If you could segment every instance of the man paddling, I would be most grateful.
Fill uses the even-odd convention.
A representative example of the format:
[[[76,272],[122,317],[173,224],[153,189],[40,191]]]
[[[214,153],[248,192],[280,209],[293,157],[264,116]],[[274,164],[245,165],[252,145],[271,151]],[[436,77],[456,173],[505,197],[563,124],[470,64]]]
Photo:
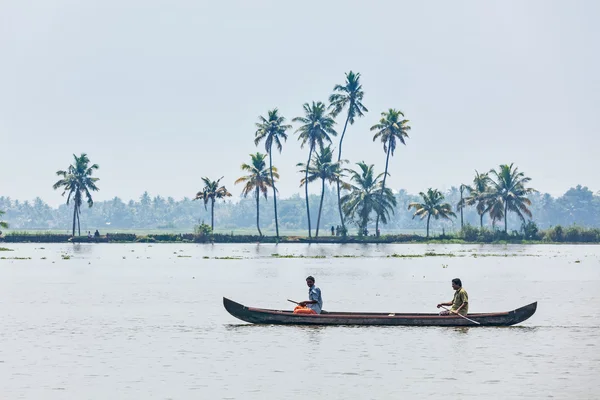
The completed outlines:
[[[468,295],[466,291],[462,286],[462,281],[458,278],[454,278],[456,279],[452,279],[452,287],[455,291],[453,299],[451,302],[437,304],[437,308],[441,308],[443,306],[451,306],[450,311],[446,310],[441,311],[440,315],[458,314],[466,316],[468,312]]]
[[[307,307],[313,311],[317,314],[321,314],[323,302],[320,288],[316,287],[315,282],[315,278],[309,275],[306,279],[307,286],[309,287],[308,295],[309,299],[308,301],[303,301],[298,304],[302,307]]]

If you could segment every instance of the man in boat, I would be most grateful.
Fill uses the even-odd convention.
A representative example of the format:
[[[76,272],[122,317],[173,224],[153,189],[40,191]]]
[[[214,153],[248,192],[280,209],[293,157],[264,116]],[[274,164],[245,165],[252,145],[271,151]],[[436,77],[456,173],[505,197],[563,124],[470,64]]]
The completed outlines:
[[[315,285],[315,278],[311,276],[307,276],[306,281],[307,285],[309,288],[308,294],[309,300],[300,302],[299,305],[301,307],[306,307],[314,312],[311,313],[317,314],[321,314],[323,302],[320,288]]]
[[[440,315],[458,314],[466,316],[468,312],[468,295],[466,291],[462,286],[462,281],[458,278],[454,278],[456,279],[452,279],[452,287],[455,291],[453,299],[451,302],[437,304],[437,308],[441,308],[443,306],[451,306],[450,311],[446,310],[441,311]]]

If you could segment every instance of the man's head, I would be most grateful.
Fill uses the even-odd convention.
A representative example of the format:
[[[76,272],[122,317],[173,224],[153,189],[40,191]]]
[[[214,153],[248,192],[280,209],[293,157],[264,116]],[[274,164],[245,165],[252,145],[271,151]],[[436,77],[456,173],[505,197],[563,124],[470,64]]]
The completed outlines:
[[[311,276],[308,276],[306,279],[307,286],[311,287],[313,286],[315,282],[315,278]]]
[[[462,287],[462,283],[460,279],[458,278],[454,278],[456,279],[452,279],[452,288],[455,290],[457,290],[461,288]]]

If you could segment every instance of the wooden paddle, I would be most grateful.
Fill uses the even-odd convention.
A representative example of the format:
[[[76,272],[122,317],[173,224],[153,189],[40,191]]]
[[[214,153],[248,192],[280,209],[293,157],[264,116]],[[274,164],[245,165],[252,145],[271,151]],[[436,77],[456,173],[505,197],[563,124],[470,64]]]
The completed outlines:
[[[441,306],[439,307],[443,308],[448,311],[452,314],[458,315],[459,316],[475,324],[480,325],[480,323],[478,322],[468,318],[460,314],[456,313],[456,314],[451,312],[449,309],[443,306]]]

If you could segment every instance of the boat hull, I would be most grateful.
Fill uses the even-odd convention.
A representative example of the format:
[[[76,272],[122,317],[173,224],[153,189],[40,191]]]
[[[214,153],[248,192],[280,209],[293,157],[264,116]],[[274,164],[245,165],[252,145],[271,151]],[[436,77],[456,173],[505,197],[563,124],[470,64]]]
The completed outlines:
[[[508,312],[468,314],[468,318],[479,323],[478,325],[459,316],[453,315],[443,316],[438,314],[374,313],[326,312],[317,315],[295,314],[291,311],[281,310],[275,310],[247,307],[224,297],[223,302],[225,309],[233,316],[243,321],[255,324],[300,325],[355,325],[378,326],[504,326],[510,326],[523,322],[532,316],[537,308],[537,301],[525,306]]]

